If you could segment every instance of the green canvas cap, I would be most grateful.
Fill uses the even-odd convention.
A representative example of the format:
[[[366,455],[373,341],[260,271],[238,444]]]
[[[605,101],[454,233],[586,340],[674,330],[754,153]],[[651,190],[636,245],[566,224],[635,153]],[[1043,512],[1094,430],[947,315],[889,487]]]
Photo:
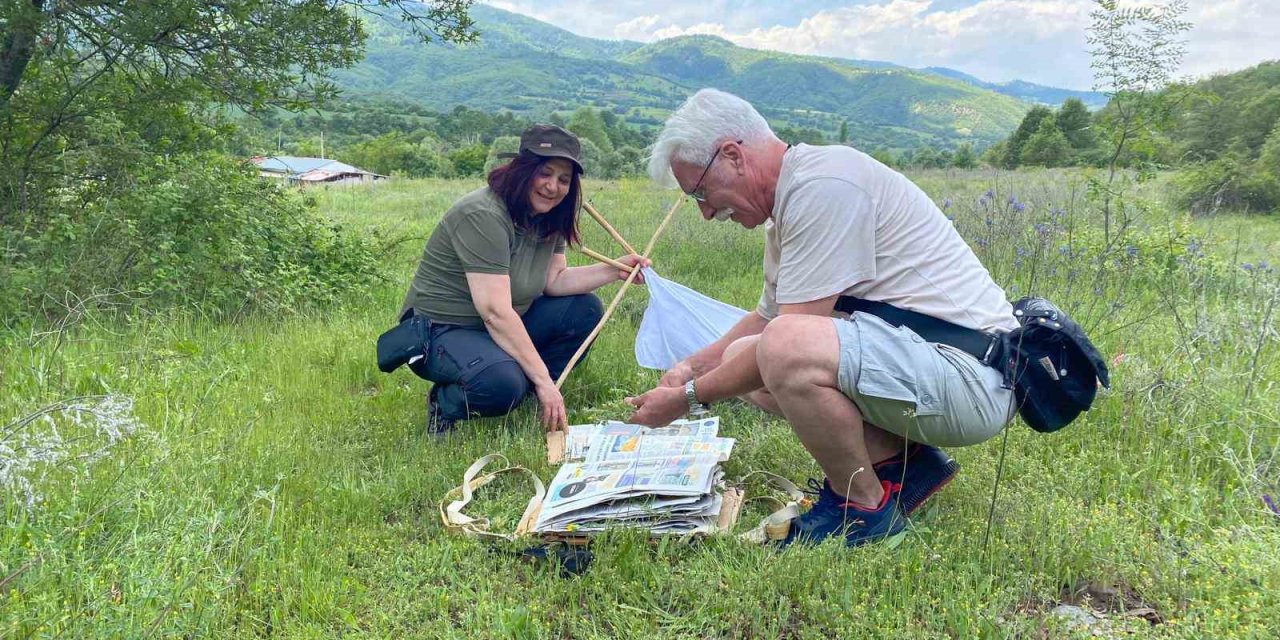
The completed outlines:
[[[536,124],[525,130],[520,137],[520,153],[526,152],[543,157],[556,157],[568,159],[582,172],[583,168],[579,158],[581,148],[578,138],[566,130],[556,125],[544,124]],[[501,154],[512,158],[515,154]]]

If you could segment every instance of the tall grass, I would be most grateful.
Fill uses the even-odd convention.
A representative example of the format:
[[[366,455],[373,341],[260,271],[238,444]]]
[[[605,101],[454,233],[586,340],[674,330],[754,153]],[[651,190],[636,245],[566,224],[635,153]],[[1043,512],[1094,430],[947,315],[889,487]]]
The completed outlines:
[[[388,278],[327,311],[217,323],[176,312],[125,318],[83,314],[54,334],[8,334],[0,344],[0,462],[6,480],[0,546],[0,633],[7,637],[972,637],[1085,635],[1046,612],[1059,602],[1090,600],[1114,634],[1183,638],[1280,636],[1280,519],[1261,498],[1280,493],[1280,355],[1276,304],[1280,280],[1265,259],[1280,231],[1274,218],[1212,226],[1165,210],[1156,191],[1133,198],[1129,225],[1106,247],[1079,177],[1069,173],[929,172],[912,176],[936,199],[1011,297],[1036,292],[1059,302],[1084,324],[1112,363],[1115,386],[1076,425],[1046,437],[1015,423],[1003,438],[953,452],[964,467],[956,482],[929,503],[901,544],[848,550],[835,544],[773,552],[728,539],[651,545],[638,534],[618,531],[593,545],[597,561],[575,580],[441,529],[435,504],[476,457],[497,450],[549,479],[540,430],[530,405],[438,440],[423,436],[425,384],[405,370],[383,376],[373,366],[373,339],[391,323],[426,237],[450,202],[476,185],[470,182],[416,181],[316,192],[328,216],[368,231],[380,244]],[[670,226],[654,255],[660,273],[745,309],[758,299],[761,235],[730,225],[703,222],[688,207]],[[631,349],[646,297],[630,293],[588,358],[565,386],[572,422],[627,415],[621,398],[652,386],[658,374],[636,368]],[[716,407],[728,435],[739,439],[728,477],[764,468],[799,480],[820,473],[784,423],[734,402]],[[674,196],[639,182],[588,182],[587,195],[633,244],[643,243]],[[119,398],[114,415],[131,426],[111,437],[91,418],[77,424],[55,404],[82,397]],[[523,509],[525,487],[514,481],[490,487],[476,508],[509,528]],[[102,454],[40,462],[31,446],[51,443],[54,431],[73,450]],[[604,253],[618,253],[602,230],[584,222],[585,244]],[[989,522],[996,462],[1004,453],[1004,472]],[[23,420],[50,406],[50,419]]]

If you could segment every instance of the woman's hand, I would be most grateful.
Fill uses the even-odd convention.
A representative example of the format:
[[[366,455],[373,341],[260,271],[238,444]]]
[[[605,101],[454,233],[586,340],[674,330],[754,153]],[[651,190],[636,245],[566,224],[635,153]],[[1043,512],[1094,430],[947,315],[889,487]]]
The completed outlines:
[[[630,267],[634,267],[637,263],[642,267],[651,267],[651,261],[637,254],[631,254],[616,259],[617,261]],[[630,275],[630,271],[624,271],[618,270],[616,279],[625,281]],[[637,284],[644,284],[644,279],[643,274],[639,274],[633,282]]]
[[[535,391],[540,407],[540,419],[546,431],[567,430],[567,413],[561,392],[553,383],[549,382],[535,387]]]

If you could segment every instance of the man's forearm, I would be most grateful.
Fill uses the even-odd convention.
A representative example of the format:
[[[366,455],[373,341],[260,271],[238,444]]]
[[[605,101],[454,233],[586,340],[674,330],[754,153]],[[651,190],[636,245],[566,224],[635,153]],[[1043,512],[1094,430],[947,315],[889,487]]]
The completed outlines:
[[[710,403],[733,397],[741,396],[760,389],[764,387],[757,360],[755,344],[743,349],[710,371],[694,379],[696,399],[700,402]]]
[[[706,347],[691,356],[687,360],[695,375],[705,375],[722,364],[723,353],[732,343],[740,338],[760,334],[769,322],[753,310],[744,316],[727,332],[721,337]],[[750,352],[754,359],[754,348]],[[758,370],[755,376],[759,379]]]

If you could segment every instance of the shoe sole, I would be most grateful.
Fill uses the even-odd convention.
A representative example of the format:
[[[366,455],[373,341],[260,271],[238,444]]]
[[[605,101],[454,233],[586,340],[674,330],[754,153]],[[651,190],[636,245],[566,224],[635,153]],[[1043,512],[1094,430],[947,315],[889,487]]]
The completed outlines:
[[[904,514],[908,517],[922,505],[927,500],[950,483],[959,471],[959,466],[954,459],[950,459],[945,467],[946,473],[945,477],[922,494],[909,494],[904,491],[899,497],[899,504]]]

